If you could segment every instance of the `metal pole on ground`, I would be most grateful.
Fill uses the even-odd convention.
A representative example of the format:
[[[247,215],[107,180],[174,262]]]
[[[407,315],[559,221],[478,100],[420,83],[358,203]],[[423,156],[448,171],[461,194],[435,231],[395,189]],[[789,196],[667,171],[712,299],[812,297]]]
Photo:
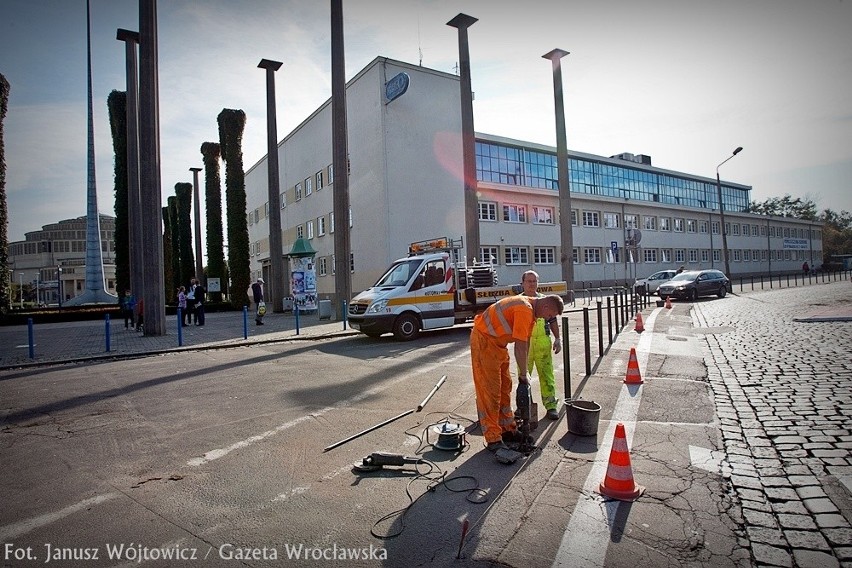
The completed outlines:
[[[345,331],[347,328],[347,319],[348,314],[347,301],[343,300],[342,312],[343,316],[342,321],[343,319],[343,330]]]
[[[178,307],[177,312],[177,329],[178,345],[180,348],[183,344],[183,334],[182,330],[183,324],[183,318],[182,309]]]
[[[299,335],[300,328],[299,325],[299,308],[298,304],[294,304],[295,325],[295,329],[296,335]]]
[[[110,318],[109,314],[105,314],[105,342],[106,352],[110,352],[111,348],[110,337]]]
[[[35,359],[34,348],[34,337],[33,322],[32,318],[27,318],[28,331],[28,335],[29,359]]]
[[[571,377],[569,349],[569,342],[570,340],[568,318],[567,316],[562,316],[562,336],[564,340],[564,345],[562,350],[563,356],[563,379],[566,404],[571,401]]]
[[[247,339],[248,335],[248,323],[247,306],[243,305],[243,323],[244,339]]]

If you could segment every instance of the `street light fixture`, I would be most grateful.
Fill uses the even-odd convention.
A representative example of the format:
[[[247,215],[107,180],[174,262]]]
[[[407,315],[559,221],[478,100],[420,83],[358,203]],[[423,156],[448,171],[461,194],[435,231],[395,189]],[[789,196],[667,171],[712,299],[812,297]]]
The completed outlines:
[[[57,265],[57,271],[58,277],[57,281],[58,301],[58,306],[61,311],[62,305],[62,282],[61,278],[62,274],[62,267]]]
[[[732,277],[729,264],[729,255],[727,241],[727,232],[725,228],[725,223],[723,201],[721,185],[719,171],[719,167],[728,161],[742,151],[743,147],[737,147],[730,156],[716,167],[717,187],[719,206],[721,229],[722,234],[723,250],[726,276],[730,279]]]
[[[23,278],[24,274],[22,273],[23,272],[19,273],[19,278],[20,284],[19,282],[20,300],[20,307],[22,310],[24,306],[23,295]]]

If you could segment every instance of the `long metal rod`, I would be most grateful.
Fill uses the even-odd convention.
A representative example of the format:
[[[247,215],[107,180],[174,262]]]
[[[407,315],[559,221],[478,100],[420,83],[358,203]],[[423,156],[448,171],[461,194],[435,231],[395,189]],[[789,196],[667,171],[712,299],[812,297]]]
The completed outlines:
[[[340,441],[334,443],[324,448],[323,453],[331,450],[368,433],[378,429],[397,420],[416,412],[420,412],[446,380],[446,375],[443,375],[432,390],[416,409],[412,409],[393,417]]]
[[[443,375],[436,385],[434,386],[432,390],[422,402],[418,406],[416,411],[420,412],[423,408],[429,401],[431,398],[443,384],[448,376]]]

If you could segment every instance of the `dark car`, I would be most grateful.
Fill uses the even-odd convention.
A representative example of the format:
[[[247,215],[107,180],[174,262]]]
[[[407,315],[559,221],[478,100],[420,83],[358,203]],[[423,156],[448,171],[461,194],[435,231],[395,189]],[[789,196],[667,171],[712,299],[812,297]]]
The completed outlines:
[[[664,300],[669,297],[695,300],[701,296],[717,295],[720,299],[727,294],[730,281],[720,270],[707,270],[689,271],[678,274],[668,281],[661,284],[657,290],[658,295]]]

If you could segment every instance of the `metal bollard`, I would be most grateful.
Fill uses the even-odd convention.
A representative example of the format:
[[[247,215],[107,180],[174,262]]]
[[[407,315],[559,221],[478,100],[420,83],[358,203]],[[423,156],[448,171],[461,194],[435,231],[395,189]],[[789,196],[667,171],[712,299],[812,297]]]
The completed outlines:
[[[300,331],[299,320],[299,308],[298,304],[295,304],[294,307],[295,323],[295,327],[296,335],[299,335]]]
[[[342,320],[343,318],[343,330],[345,331],[347,328],[348,310],[347,301],[343,299],[343,312],[342,310],[343,315]]]
[[[110,318],[109,314],[105,314],[105,342],[106,352],[110,352],[111,348],[110,339]]]
[[[603,355],[603,332],[602,309],[602,304],[601,300],[597,300],[597,318],[598,336],[599,356],[602,357]]]
[[[27,319],[28,332],[28,336],[29,358],[31,359],[35,359],[34,348],[34,336],[33,321],[31,317]]]
[[[248,335],[248,316],[247,307],[245,304],[243,307],[243,323],[244,339],[247,339]]]
[[[179,307],[176,312],[177,316],[177,329],[178,345],[180,348],[183,344],[183,334],[182,330],[183,324],[183,316],[182,309]]]
[[[570,329],[569,331],[568,317],[563,315],[562,318],[562,335],[564,342],[562,351],[563,357],[563,373],[564,391],[566,400],[570,400],[572,387],[571,384],[571,373],[570,364],[569,345]]]
[[[586,376],[591,376],[591,352],[590,341],[589,318],[589,308],[583,308],[584,334],[584,347]]]

